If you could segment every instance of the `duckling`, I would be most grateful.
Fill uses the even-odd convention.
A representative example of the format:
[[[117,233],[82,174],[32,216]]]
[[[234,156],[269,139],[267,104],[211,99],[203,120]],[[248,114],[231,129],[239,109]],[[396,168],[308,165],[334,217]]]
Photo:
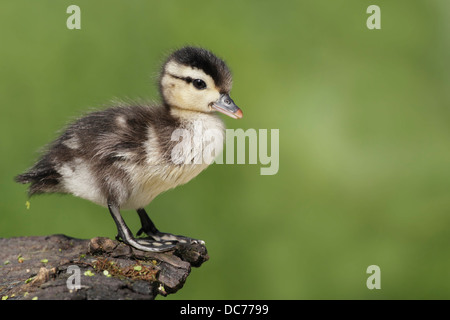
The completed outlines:
[[[195,124],[200,123],[203,130],[218,130],[224,133],[225,127],[216,111],[236,119],[242,118],[242,111],[229,96],[232,85],[232,76],[225,62],[206,49],[188,46],[175,51],[169,55],[160,72],[159,87],[162,105],[118,105],[99,111],[92,112],[70,124],[56,140],[49,144],[46,150],[37,162],[26,172],[15,177],[16,182],[30,185],[28,190],[29,196],[46,193],[63,193],[86,199],[108,208],[117,228],[117,239],[139,250],[154,252],[163,252],[174,248],[177,243],[193,243],[202,241],[159,231],[144,209],[153,199],[161,193],[191,180],[208,166],[208,162],[194,163],[190,161],[174,161],[173,152],[179,141],[174,141],[173,134],[179,128],[193,133]],[[138,213],[142,227],[135,238],[121,215],[120,209],[133,209]],[[147,234],[147,238],[137,238],[143,233]]]

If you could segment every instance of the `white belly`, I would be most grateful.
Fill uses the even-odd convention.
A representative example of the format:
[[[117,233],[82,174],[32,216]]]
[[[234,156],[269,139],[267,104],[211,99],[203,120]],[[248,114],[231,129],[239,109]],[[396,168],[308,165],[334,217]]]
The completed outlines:
[[[126,209],[135,209],[142,208],[149,204],[159,194],[175,187],[186,183],[195,177],[208,166],[206,165],[191,165],[173,166],[175,165],[159,166],[156,171],[155,168],[149,170],[142,167],[141,176],[135,170],[135,178],[129,199],[125,203],[121,205],[121,208]],[[148,174],[151,170],[152,175]],[[146,176],[148,177],[145,179],[141,179]]]

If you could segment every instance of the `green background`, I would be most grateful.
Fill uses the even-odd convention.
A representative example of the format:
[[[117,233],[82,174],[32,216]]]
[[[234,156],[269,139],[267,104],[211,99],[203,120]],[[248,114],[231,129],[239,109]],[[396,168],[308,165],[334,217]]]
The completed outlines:
[[[78,238],[101,236],[114,237],[117,231],[107,210],[72,196],[48,195],[32,198],[30,210],[26,209],[26,187],[13,182],[13,176],[26,170],[37,157],[40,148],[57,136],[57,132],[71,120],[88,111],[106,105],[115,98],[159,100],[156,83],[160,65],[169,52],[188,43],[208,48],[226,60],[234,74],[233,99],[245,112],[242,120],[224,119],[228,128],[280,129],[280,167],[277,175],[260,176],[260,165],[213,165],[190,183],[161,195],[146,208],[162,231],[205,239],[211,259],[199,269],[194,269],[183,289],[167,299],[450,299],[450,293],[450,85],[450,2],[446,0],[410,1],[264,1],[218,0],[188,1],[90,1],[2,1],[0,7],[0,146],[0,237],[63,233]],[[71,3],[81,7],[81,30],[66,29],[67,8]],[[367,8],[372,3],[381,7],[381,31],[366,28]],[[368,290],[366,268],[374,264],[381,268],[381,290]],[[132,230],[140,228],[138,216],[132,211],[123,213]]]

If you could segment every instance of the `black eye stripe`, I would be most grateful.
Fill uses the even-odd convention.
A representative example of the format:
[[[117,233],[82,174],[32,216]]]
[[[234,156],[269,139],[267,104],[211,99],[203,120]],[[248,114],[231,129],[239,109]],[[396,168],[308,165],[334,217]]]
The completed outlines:
[[[176,79],[182,80],[188,83],[191,83],[192,82],[192,78],[190,77],[180,77],[169,73],[170,76]]]
[[[203,80],[199,79],[193,79],[190,77],[181,77],[171,74],[169,74],[171,77],[182,80],[189,84],[192,83],[193,83],[194,87],[200,90],[205,89],[207,86],[205,82]]]

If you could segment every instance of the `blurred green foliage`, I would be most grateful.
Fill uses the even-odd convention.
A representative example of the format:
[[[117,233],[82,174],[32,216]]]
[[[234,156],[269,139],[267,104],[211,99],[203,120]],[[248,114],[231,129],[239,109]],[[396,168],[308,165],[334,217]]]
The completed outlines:
[[[138,98],[158,100],[156,81],[160,65],[167,53],[188,43],[208,48],[226,60],[234,73],[233,98],[245,113],[242,120],[225,119],[228,128],[280,129],[280,169],[276,176],[259,175],[260,165],[214,165],[188,184],[160,196],[146,208],[161,230],[205,239],[211,259],[198,270],[193,271],[183,290],[167,299],[353,299],[450,298],[450,232],[450,2],[443,0],[417,1],[356,0],[342,1],[230,1],[207,0],[195,1],[17,0],[2,2],[0,6],[0,147],[0,237],[63,233],[74,237],[115,236],[116,228],[107,210],[72,196],[49,195],[32,198],[27,210],[25,186],[13,183],[13,176],[24,171],[37,157],[39,148],[50,142],[69,121],[90,110],[108,105],[114,99]],[[373,263],[381,267],[381,290],[368,290],[366,268]],[[71,3],[81,7],[81,30],[68,30],[66,9]],[[368,30],[366,9],[372,3],[381,7],[381,30]],[[123,215],[134,231],[140,226],[137,215],[130,211]]]

